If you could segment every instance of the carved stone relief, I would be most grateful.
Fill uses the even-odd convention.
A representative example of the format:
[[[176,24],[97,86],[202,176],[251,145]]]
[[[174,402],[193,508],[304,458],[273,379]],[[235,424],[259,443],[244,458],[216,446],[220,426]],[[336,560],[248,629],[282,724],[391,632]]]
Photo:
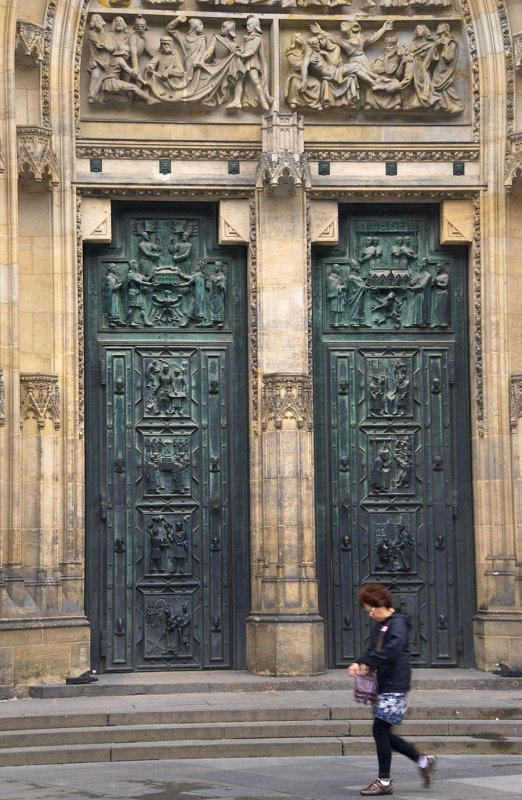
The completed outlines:
[[[519,418],[522,416],[522,375],[518,374],[511,375],[510,388],[510,422],[511,430],[514,434],[517,431]]]
[[[306,375],[265,375],[263,379],[262,394],[262,429],[266,430],[270,421],[276,429],[282,427],[284,418],[294,420],[297,428],[306,428],[311,431],[313,426],[311,377]]]
[[[18,170],[19,178],[22,189],[28,188],[34,183],[43,185],[47,191],[60,184],[60,180],[57,160],[51,146],[51,130],[46,128],[19,126],[17,130],[17,146]]]
[[[192,655],[192,615],[190,595],[170,595],[166,597],[158,597],[151,594],[146,601],[146,618],[145,622],[146,636],[146,657],[153,657],[158,655],[188,657]]]
[[[430,20],[418,14],[397,19],[397,10],[410,11],[408,2],[381,4],[382,16],[365,19],[284,20],[254,16],[225,19],[221,16],[187,17],[184,13],[147,16],[145,4],[140,15],[135,4],[127,7],[136,9],[134,18],[124,13],[116,15],[90,14],[85,39],[84,79],[88,102],[94,112],[141,102],[143,108],[160,104],[175,105],[188,103],[227,110],[255,109],[270,112],[276,91],[291,109],[310,109],[320,112],[336,109],[365,112],[392,113],[417,112],[438,119],[458,116],[465,110],[467,89],[465,48],[461,47],[462,27],[458,20],[433,19],[433,13],[450,9],[446,2],[430,4]],[[273,55],[269,50],[269,33],[272,29],[280,34],[271,41],[281,41],[280,69],[271,74]],[[273,5],[314,5],[308,0],[279,0]],[[321,0],[320,6],[336,5],[336,0]],[[386,18],[388,9],[393,7],[394,20]]]
[[[16,63],[22,66],[37,66],[43,61],[44,53],[44,29],[40,26],[34,23],[25,21],[17,21],[15,53],[15,59]]]
[[[56,430],[61,427],[60,406],[60,394],[58,386],[58,377],[54,375],[34,374],[20,374],[20,424],[22,428],[25,421],[31,417],[37,419],[38,429],[43,429],[47,419],[51,419]]]

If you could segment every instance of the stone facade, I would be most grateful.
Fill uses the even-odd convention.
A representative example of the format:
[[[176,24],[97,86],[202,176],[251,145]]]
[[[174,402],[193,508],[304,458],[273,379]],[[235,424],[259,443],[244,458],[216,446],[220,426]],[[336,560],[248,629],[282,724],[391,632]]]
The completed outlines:
[[[9,697],[37,681],[56,681],[91,668],[91,622],[85,613],[87,595],[96,591],[96,578],[86,573],[84,452],[94,444],[85,438],[83,249],[113,242],[112,202],[212,203],[218,207],[218,244],[248,250],[248,407],[250,478],[250,594],[248,619],[240,620],[248,670],[264,674],[314,674],[326,669],[325,626],[318,597],[314,486],[318,465],[314,456],[311,250],[339,242],[339,204],[430,204],[439,208],[440,245],[468,247],[469,370],[474,554],[469,557],[476,588],[473,629],[475,665],[490,670],[499,662],[522,668],[522,522],[521,431],[522,319],[517,299],[522,277],[522,11],[517,0],[440,0],[429,5],[381,0],[348,3],[283,0],[184,0],[0,0],[1,59],[0,104],[5,110],[0,127],[0,694]]]

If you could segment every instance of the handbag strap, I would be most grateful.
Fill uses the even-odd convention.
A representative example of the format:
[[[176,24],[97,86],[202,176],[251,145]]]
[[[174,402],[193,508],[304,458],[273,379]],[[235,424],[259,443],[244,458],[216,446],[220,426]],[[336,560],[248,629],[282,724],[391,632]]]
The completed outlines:
[[[380,634],[376,643],[375,650],[378,652],[380,652],[382,648],[384,636],[388,629],[388,625],[382,625],[380,629]]]

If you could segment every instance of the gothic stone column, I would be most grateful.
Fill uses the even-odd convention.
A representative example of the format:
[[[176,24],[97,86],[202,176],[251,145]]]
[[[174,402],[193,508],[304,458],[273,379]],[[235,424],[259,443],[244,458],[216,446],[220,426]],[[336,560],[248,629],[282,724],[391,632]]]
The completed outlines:
[[[258,373],[259,413],[255,419],[251,445],[252,463],[252,609],[247,625],[247,666],[253,673],[274,675],[306,675],[324,672],[324,624],[318,613],[315,557],[312,406],[308,332],[308,257],[305,191],[299,187],[294,195],[283,197],[259,191],[256,198],[257,308]]]

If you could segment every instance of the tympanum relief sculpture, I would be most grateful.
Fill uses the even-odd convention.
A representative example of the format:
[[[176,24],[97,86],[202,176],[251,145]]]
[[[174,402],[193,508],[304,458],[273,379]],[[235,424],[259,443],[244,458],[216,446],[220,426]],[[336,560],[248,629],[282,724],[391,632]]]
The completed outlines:
[[[333,328],[355,328],[368,327],[388,329],[416,328],[437,329],[448,329],[451,325],[450,291],[451,267],[448,261],[422,256],[419,252],[418,231],[407,234],[383,233],[379,236],[358,236],[358,258],[350,258],[345,262],[328,265],[324,279],[325,283],[329,325]]]
[[[437,118],[455,116],[464,111],[467,86],[461,23],[455,17],[441,18],[448,5],[443,2],[429,4],[430,20],[422,16],[424,5],[401,0],[373,6],[365,18],[336,16],[279,18],[274,14],[223,17],[223,13],[197,15],[197,11],[168,11],[172,3],[144,5],[109,5],[116,13],[91,13],[87,24],[85,66],[86,92],[91,111],[108,107],[193,104],[232,112],[248,108],[269,113],[277,95],[281,106],[318,112],[341,109],[351,112],[420,113]],[[269,46],[280,41],[280,66],[272,75],[273,54]],[[163,14],[146,15],[148,7],[165,9]],[[307,0],[290,0],[304,9],[313,4]],[[324,0],[316,4],[329,7],[337,0]],[[393,10],[393,18],[387,18],[388,8]],[[284,9],[284,0],[277,2]]]

